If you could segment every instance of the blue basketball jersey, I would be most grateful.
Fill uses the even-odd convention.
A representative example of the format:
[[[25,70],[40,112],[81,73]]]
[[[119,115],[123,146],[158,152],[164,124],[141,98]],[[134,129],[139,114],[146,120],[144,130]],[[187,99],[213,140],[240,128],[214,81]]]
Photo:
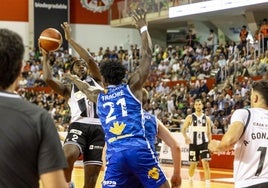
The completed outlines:
[[[155,154],[156,154],[155,145],[156,141],[156,137],[158,133],[158,129],[156,116],[148,112],[144,111],[145,127],[145,135],[149,142],[151,147]]]
[[[142,105],[140,101],[134,96],[130,90],[129,86],[125,84],[122,84],[118,86],[108,86],[107,92],[99,94],[98,98],[98,102],[97,106],[98,114],[105,132],[105,137],[107,145],[107,157],[112,153],[121,151],[126,150],[133,147],[144,147],[148,148],[149,144],[145,137],[144,123]]]

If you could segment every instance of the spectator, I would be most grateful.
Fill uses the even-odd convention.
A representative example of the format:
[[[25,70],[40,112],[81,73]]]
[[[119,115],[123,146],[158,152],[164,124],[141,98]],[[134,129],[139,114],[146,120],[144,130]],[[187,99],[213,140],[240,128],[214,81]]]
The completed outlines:
[[[209,32],[210,32],[208,37],[207,40],[207,45],[210,51],[212,51],[212,55],[214,51],[214,47],[216,43],[216,37],[213,29],[210,29]]]
[[[246,26],[244,25],[243,25],[239,35],[240,39],[240,43],[243,47],[247,47],[247,38],[249,33]]]
[[[264,53],[267,49],[268,35],[268,25],[266,17],[264,20],[263,18],[262,26],[261,24],[260,31],[263,42],[261,42],[261,47]]]

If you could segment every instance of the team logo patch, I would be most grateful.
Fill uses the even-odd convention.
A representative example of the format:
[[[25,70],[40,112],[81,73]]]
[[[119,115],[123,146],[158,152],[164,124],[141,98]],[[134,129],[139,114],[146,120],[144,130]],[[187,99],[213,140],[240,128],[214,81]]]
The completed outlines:
[[[155,167],[153,167],[150,171],[149,169],[148,176],[151,178],[157,180],[159,179],[159,169]]]
[[[126,124],[122,123],[120,124],[117,122],[116,122],[112,125],[114,126],[110,128],[110,132],[116,135],[121,135],[123,131],[125,128]]]

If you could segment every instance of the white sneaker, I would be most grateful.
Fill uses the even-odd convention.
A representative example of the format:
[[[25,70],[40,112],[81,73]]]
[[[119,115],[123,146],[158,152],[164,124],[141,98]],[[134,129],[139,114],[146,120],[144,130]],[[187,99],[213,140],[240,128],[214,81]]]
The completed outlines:
[[[205,186],[206,188],[210,188],[210,180],[205,180]]]

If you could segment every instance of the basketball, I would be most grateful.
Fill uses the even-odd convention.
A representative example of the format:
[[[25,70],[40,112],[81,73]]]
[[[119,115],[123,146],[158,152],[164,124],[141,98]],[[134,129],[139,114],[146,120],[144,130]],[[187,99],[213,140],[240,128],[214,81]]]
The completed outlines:
[[[57,50],[61,47],[62,43],[62,36],[60,32],[57,29],[53,28],[48,28],[41,32],[39,39],[39,43],[40,47],[47,51],[48,52],[52,52]]]

